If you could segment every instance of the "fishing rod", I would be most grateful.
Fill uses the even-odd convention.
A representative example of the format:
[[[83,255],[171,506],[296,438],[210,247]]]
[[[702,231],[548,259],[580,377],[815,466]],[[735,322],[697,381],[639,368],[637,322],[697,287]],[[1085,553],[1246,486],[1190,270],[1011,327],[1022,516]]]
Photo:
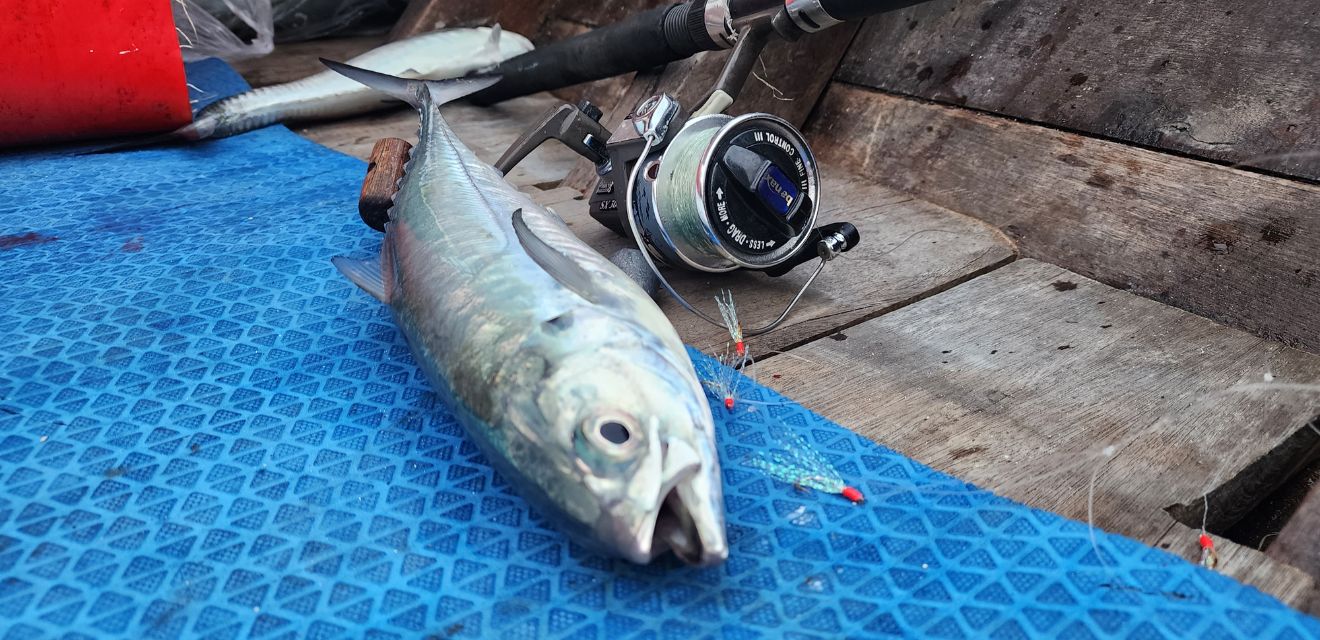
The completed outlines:
[[[690,305],[669,283],[659,266],[718,274],[744,268],[778,278],[809,262],[819,263],[780,315],[761,326],[741,331],[750,338],[778,327],[832,259],[856,246],[861,236],[852,223],[837,222],[816,226],[820,205],[820,171],[804,136],[787,121],[765,112],[732,117],[723,112],[736,100],[764,46],[775,36],[791,41],[841,23],[925,2],[921,0],[695,0],[643,12],[620,22],[522,54],[481,72],[499,74],[503,80],[473,98],[479,105],[671,63],[702,51],[734,48],[716,83],[696,108],[689,110],[671,95],[661,94],[644,99],[612,133],[601,124],[602,111],[588,103],[558,105],[514,142],[494,166],[505,174],[543,142],[555,138],[595,164],[600,177],[590,197],[591,217],[636,244],[648,268],[677,302],[709,323],[732,330],[736,329]]]
[[[640,12],[617,23],[541,47],[481,71],[501,75],[501,82],[469,98],[475,104],[486,105],[508,99],[661,66],[702,52],[736,48],[749,34],[758,39],[756,53],[765,45],[765,36],[773,33],[789,42],[839,24],[919,4],[928,0],[691,0]],[[749,73],[751,60],[745,70],[735,68],[728,79],[741,82]]]

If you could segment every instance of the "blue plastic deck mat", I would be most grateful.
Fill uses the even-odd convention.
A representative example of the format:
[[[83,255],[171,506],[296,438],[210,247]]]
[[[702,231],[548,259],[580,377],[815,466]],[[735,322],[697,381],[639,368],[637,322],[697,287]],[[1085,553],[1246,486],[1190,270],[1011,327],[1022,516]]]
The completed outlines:
[[[430,391],[384,308],[338,276],[328,259],[335,254],[368,255],[380,242],[354,212],[364,164],[274,128],[191,147],[85,157],[32,153],[0,159],[0,498],[0,635],[4,638],[598,638],[1090,638],[1320,638],[1320,624],[1250,587],[1124,538],[1097,532],[1094,547],[1086,525],[997,498],[868,441],[759,386],[747,386],[747,399],[771,403],[730,417],[715,399],[732,554],[723,566],[695,570],[667,560],[643,568],[586,554],[546,527],[491,471]],[[782,445],[785,428],[805,439],[872,498],[859,506],[832,495],[803,493],[748,464],[750,457]],[[192,83],[219,96],[242,89],[242,81],[221,63],[191,66]],[[694,361],[706,375],[718,364],[694,352]]]

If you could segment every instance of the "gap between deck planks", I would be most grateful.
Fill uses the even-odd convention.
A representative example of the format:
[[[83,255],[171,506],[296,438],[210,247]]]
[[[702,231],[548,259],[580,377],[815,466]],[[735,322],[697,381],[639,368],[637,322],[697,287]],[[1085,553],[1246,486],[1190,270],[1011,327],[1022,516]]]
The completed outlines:
[[[848,329],[845,340],[818,340],[761,366],[757,377],[807,407],[882,444],[988,490],[1077,520],[1087,519],[1089,477],[1099,467],[1094,498],[1095,526],[1175,551],[1195,562],[1196,540],[1164,511],[1167,506],[1195,501],[1304,426],[1317,413],[1315,398],[1223,393],[1238,383],[1261,383],[1268,372],[1278,382],[1313,382],[1320,379],[1320,358],[1222,326],[1170,307],[1119,291],[1054,266],[1026,258],[923,301]],[[1225,572],[1295,604],[1314,588],[1312,578],[1252,550],[1218,539]],[[1106,463],[1103,450],[1108,443],[1118,449]]]

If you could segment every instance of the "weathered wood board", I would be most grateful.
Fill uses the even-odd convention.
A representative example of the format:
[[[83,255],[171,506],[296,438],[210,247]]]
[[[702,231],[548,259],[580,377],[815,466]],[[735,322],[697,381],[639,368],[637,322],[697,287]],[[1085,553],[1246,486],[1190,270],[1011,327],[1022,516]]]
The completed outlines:
[[[504,28],[531,38],[539,29],[545,18],[545,13],[557,0],[411,0],[407,8],[388,36],[393,40],[443,28],[479,26],[488,26],[498,23]]]
[[[834,166],[845,166],[899,190],[989,222],[1016,240],[1025,256],[1040,258],[1109,284],[1320,354],[1320,227],[1320,187],[1017,122],[959,108],[946,107],[835,83],[827,92],[808,131],[817,153]]]
[[[1199,499],[1304,426],[1317,412],[1313,397],[1227,390],[1241,384],[1262,383],[1268,373],[1278,382],[1320,381],[1320,358],[1222,326],[1179,310],[1110,288],[1060,268],[1032,260],[1021,260],[913,305],[845,330],[846,339],[821,339],[761,365],[758,378],[815,411],[922,462],[1010,498],[1076,519],[1087,519],[1090,478],[1095,474],[1094,524],[1151,544],[1160,543],[1174,522],[1164,508]],[[1243,576],[1286,600],[1311,587],[1299,572],[1277,584],[1252,577],[1264,560],[1260,554],[1227,554],[1226,572]]]
[[[595,27],[611,24],[622,20],[635,13],[656,7],[673,4],[672,0],[602,0],[598,2],[578,2],[570,0],[561,0],[552,12],[554,17],[572,21],[585,25]]]
[[[272,53],[264,57],[237,61],[231,65],[253,88],[257,88],[296,80],[328,70],[318,59],[323,58],[339,61],[346,61],[385,43],[385,37],[378,35],[327,39],[304,42],[279,44]]]
[[[861,231],[861,245],[831,262],[782,326],[769,334],[747,340],[753,355],[779,351],[908,304],[1013,260],[1015,254],[1011,243],[999,233],[980,222],[826,167],[822,190],[824,201],[820,221],[851,221]],[[812,267],[806,265],[778,279],[752,273],[706,274],[668,271],[671,283],[691,303],[718,318],[714,297],[725,288],[733,293],[744,328],[759,326],[775,318],[810,274]],[[606,256],[632,244],[590,219],[585,202],[572,189],[559,189],[569,197],[548,205],[563,217],[578,236]],[[728,347],[729,333],[687,312],[666,295],[660,303],[684,341],[710,353],[720,353]]]
[[[1104,3],[1062,3],[1055,0],[1023,0],[1011,2],[935,1],[868,20],[838,71],[837,79],[898,93],[965,106],[1131,142],[1313,179],[1320,178],[1320,62],[1320,6],[1311,0],[1163,2],[1120,0]]]

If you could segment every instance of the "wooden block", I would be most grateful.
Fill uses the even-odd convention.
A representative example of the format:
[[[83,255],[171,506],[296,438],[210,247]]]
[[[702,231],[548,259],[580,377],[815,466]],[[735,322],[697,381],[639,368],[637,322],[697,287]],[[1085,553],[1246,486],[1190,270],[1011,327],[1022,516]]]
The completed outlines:
[[[783,326],[769,334],[747,340],[753,355],[779,351],[908,304],[1013,260],[1014,248],[1003,236],[982,223],[870,183],[866,180],[824,167],[821,222],[850,221],[861,230],[861,244],[829,265]],[[809,275],[813,267],[806,265],[779,279],[754,273],[704,274],[667,270],[672,284],[694,305],[717,317],[713,298],[723,289],[732,291],[744,327],[758,326],[776,317]],[[585,200],[572,189],[560,189],[579,197],[549,204],[583,240],[606,256],[632,244],[590,219]],[[721,352],[730,338],[726,331],[700,320],[665,295],[660,305],[685,341],[707,352]]]
[[[915,459],[1007,497],[1075,519],[1086,520],[1092,474],[1096,479],[1093,507],[1095,526],[1152,544],[1160,543],[1174,522],[1165,507],[1192,502],[1225,483],[1301,429],[1316,415],[1313,395],[1256,389],[1268,373],[1279,383],[1320,380],[1320,358],[1222,326],[1190,314],[1103,285],[1060,268],[1029,259],[1018,261],[920,302],[793,350],[791,356],[759,364],[758,378],[832,420]],[[1274,591],[1285,600],[1293,591]]]
[[[384,231],[384,224],[389,221],[388,210],[393,206],[393,199],[408,162],[412,145],[404,140],[396,138],[383,138],[376,143],[369,158],[367,173],[362,185],[359,202],[359,213],[365,223],[379,231]]]
[[[1109,284],[1314,352],[1320,352],[1320,223],[1320,187],[1140,149],[955,108],[944,107],[835,83],[828,91],[808,132],[818,155],[837,166],[847,166],[886,185],[993,224],[1016,240],[1024,255],[1049,261]]]
[[[838,79],[892,92],[961,105],[1126,141],[1314,179],[1320,177],[1320,102],[1315,89],[1320,86],[1320,36],[1314,0],[1282,0],[1244,4],[1236,0],[1205,0],[1190,3],[1117,0],[1101,4],[1032,0],[988,3],[938,0],[867,20],[839,70]]]

